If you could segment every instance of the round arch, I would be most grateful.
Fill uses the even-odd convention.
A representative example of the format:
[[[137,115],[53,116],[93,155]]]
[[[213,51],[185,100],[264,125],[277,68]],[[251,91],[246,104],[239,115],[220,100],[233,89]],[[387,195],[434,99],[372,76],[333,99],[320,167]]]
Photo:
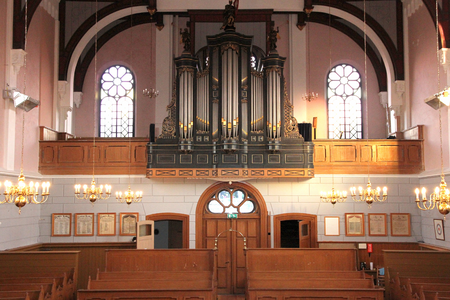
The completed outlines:
[[[267,218],[268,214],[267,210],[267,206],[263,197],[259,191],[252,185],[248,183],[244,182],[217,182],[208,187],[201,195],[197,204],[196,211],[196,248],[202,248],[202,235],[204,231],[203,228],[203,216],[206,210],[206,207],[213,194],[225,188],[242,189],[246,191],[253,196],[253,199],[258,207],[259,208],[261,247],[264,248],[268,246],[268,231],[269,233]]]

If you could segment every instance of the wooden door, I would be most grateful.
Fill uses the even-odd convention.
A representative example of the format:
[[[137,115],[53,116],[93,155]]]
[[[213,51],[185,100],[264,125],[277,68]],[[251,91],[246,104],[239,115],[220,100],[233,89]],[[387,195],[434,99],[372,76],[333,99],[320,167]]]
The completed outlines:
[[[284,214],[274,215],[273,219],[274,229],[274,247],[277,248],[286,247],[293,248],[291,247],[300,248],[318,248],[317,239],[317,216],[315,215],[296,213],[288,213]],[[286,221],[291,222],[298,222],[298,228],[296,224],[288,227],[292,229],[295,228],[295,230],[290,230],[293,232],[287,232],[289,234],[295,234],[295,237],[291,237],[297,242],[295,246],[282,246],[282,240],[287,237],[283,236],[286,232],[282,232],[282,227],[281,223]]]
[[[245,293],[246,278],[246,267],[244,245],[244,236],[246,239],[246,248],[252,248],[267,247],[267,212],[265,204],[261,205],[255,198],[253,192],[243,188],[249,184],[237,184],[229,185],[228,183],[224,185],[214,185],[215,189],[209,192],[207,197],[201,199],[197,208],[197,248],[215,248],[217,238],[217,272],[218,294],[241,294]],[[226,198],[228,193],[230,199]]]
[[[309,220],[303,220],[298,222],[299,226],[299,248],[311,248],[311,221]]]

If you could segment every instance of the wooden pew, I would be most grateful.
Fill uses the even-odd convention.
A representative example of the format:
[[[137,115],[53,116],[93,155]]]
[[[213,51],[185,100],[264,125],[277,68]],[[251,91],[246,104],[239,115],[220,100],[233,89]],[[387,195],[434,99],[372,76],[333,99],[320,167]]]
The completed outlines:
[[[210,300],[216,300],[215,255],[214,250],[200,249],[178,249],[174,250],[106,250],[106,271],[97,273],[97,279],[89,281],[87,289],[78,290],[78,300],[124,298],[130,299],[137,298],[169,298],[175,300],[183,300],[188,298]]]
[[[450,292],[450,286],[448,281],[445,283],[425,283],[421,282],[415,283],[408,283],[406,287],[407,292],[406,297],[408,297],[403,299],[422,299],[425,291],[441,292],[445,293]]]
[[[38,290],[36,291],[0,291],[0,299],[16,299],[35,300],[44,300],[45,298],[44,292],[42,290]]]
[[[369,276],[363,271],[323,271],[320,270],[316,271],[283,271],[283,277],[288,278],[294,279],[315,278],[324,278],[329,279],[334,278],[332,279],[339,278],[355,278],[355,279],[359,278],[361,279],[370,278],[373,276]],[[276,278],[277,275],[279,275],[279,272],[266,271],[264,272],[253,272],[248,274],[248,278],[253,279],[269,279]]]
[[[384,289],[378,288],[374,286],[373,278],[366,278],[364,273],[356,270],[356,249],[249,249],[246,254],[247,272],[246,300],[267,299],[285,299],[289,298],[306,299],[344,298],[349,300],[364,299],[383,300]]]
[[[424,300],[437,300],[437,298],[446,298],[450,299],[450,291],[446,292],[447,291],[423,291],[423,289],[422,287],[419,297],[419,299]]]
[[[394,295],[392,290],[395,285],[395,277],[398,273],[400,277],[436,277],[437,274],[442,277],[450,278],[450,252],[446,251],[434,251],[412,250],[384,250],[383,254],[385,266],[386,286],[386,298],[393,300],[405,300],[398,297],[398,295]]]
[[[50,296],[44,295],[48,298],[63,300],[71,300],[75,298],[78,265],[78,251],[18,251],[16,252],[0,252],[0,285],[0,290],[5,291],[11,290],[12,291],[17,290],[22,286],[14,284],[21,283],[24,289],[26,284],[33,284],[46,286],[49,285],[53,288],[44,292]],[[35,291],[40,289],[27,289],[30,291]]]
[[[392,299],[412,299],[413,295],[414,295],[411,290],[411,283],[450,283],[450,278],[444,277],[402,277],[397,275],[391,283],[391,291]]]

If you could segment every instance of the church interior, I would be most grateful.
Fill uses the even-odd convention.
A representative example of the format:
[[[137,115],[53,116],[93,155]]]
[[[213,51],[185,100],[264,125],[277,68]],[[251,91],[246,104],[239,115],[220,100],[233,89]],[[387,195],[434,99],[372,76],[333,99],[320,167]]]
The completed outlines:
[[[279,1],[199,0],[1,0],[0,5],[0,80],[3,84],[0,111],[0,299],[215,299],[222,300],[267,299],[450,299],[450,230],[446,217],[450,210],[450,193],[446,185],[449,172],[450,53],[445,42],[450,39],[450,0],[283,0]]]

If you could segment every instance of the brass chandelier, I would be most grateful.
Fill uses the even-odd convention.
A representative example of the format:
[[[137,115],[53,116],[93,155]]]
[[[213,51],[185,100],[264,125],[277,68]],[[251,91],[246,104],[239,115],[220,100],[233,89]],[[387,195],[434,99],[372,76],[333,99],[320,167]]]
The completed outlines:
[[[350,192],[353,200],[357,202],[367,202],[369,209],[374,202],[383,202],[387,200],[387,187],[383,187],[383,191],[382,195],[380,187],[373,189],[371,184],[370,177],[370,160],[368,157],[367,164],[367,168],[368,176],[367,187],[364,189],[361,187],[358,188],[359,194],[357,196],[356,191],[356,187],[350,188]],[[365,84],[366,106],[366,113],[367,127],[368,125],[368,97],[367,64],[367,45],[366,22],[366,1],[364,0],[364,25],[363,29],[364,33],[364,64]],[[369,139],[367,134],[367,145]]]
[[[0,200],[0,204],[9,203],[14,203],[19,209],[19,215],[21,212],[21,208],[30,203],[37,204],[42,204],[48,200],[49,192],[50,182],[43,182],[41,186],[42,192],[40,193],[39,183],[31,181],[28,186],[25,182],[25,177],[23,174],[24,141],[25,112],[22,113],[22,137],[21,160],[20,174],[18,178],[18,184],[14,185],[9,181],[4,181],[5,189],[4,196],[5,196],[4,200]],[[24,51],[26,51],[27,41],[27,25],[28,1],[25,0],[25,11],[24,22],[25,26],[24,43]],[[26,54],[24,60],[24,83],[23,92],[25,95],[26,85]]]
[[[440,100],[438,106],[439,116],[440,149],[441,169],[441,180],[439,186],[435,188],[435,192],[431,193],[429,200],[426,194],[426,189],[423,187],[421,191],[421,198],[419,188],[415,189],[416,198],[415,202],[420,210],[432,210],[436,207],[441,214],[445,217],[450,211],[450,192],[445,181],[445,177],[443,169],[443,152],[442,131],[441,108],[441,103]],[[436,0],[436,49],[438,66],[437,71],[437,78],[438,90],[440,89],[439,54],[439,10],[438,1]]]
[[[103,192],[103,185],[96,187],[95,176],[95,155],[96,149],[95,142],[95,138],[96,132],[94,123],[93,147],[92,148],[92,164],[93,168],[92,172],[93,174],[91,184],[90,186],[86,185],[83,185],[83,192],[81,195],[81,185],[76,183],[75,188],[75,198],[82,200],[89,200],[93,204],[100,199],[105,200],[109,198],[111,194],[111,186],[107,184],[105,186],[105,192]],[[97,72],[97,57],[98,35],[98,4],[96,0],[95,24],[95,28],[94,55],[94,92],[97,88],[96,76]],[[94,93],[94,122],[95,124],[96,111],[97,103],[96,93]]]
[[[123,193],[121,192],[116,192],[116,198],[119,202],[124,203],[124,202],[128,204],[129,205],[134,202],[141,202],[142,198],[142,191],[133,192],[131,189],[130,185],[131,179],[131,166],[132,158],[131,154],[132,150],[131,145],[131,140],[130,133],[128,133],[129,141],[129,181],[128,190]],[[133,45],[133,14],[132,10],[133,6],[133,2],[131,0],[130,29],[130,40],[131,40],[130,44]],[[130,57],[131,65],[133,62],[133,48],[131,51],[131,59]],[[147,90],[148,93],[149,92],[146,88],[144,91],[144,96]],[[150,98],[153,96],[149,96]]]
[[[321,202],[334,204],[333,205],[333,206],[337,203],[342,203],[346,201],[347,197],[347,193],[346,191],[342,191],[342,192],[334,189],[334,178],[333,163],[332,165],[331,173],[332,175],[332,186],[331,191],[326,191],[328,192],[322,191],[320,192],[320,196]],[[329,3],[329,24],[328,28],[329,48],[329,68],[331,71],[331,48],[332,50],[331,43],[331,3]],[[333,141],[330,146],[333,147]],[[309,37],[308,39],[308,44],[309,42]],[[317,97],[318,95],[314,96]],[[309,45],[308,48],[309,50]]]

